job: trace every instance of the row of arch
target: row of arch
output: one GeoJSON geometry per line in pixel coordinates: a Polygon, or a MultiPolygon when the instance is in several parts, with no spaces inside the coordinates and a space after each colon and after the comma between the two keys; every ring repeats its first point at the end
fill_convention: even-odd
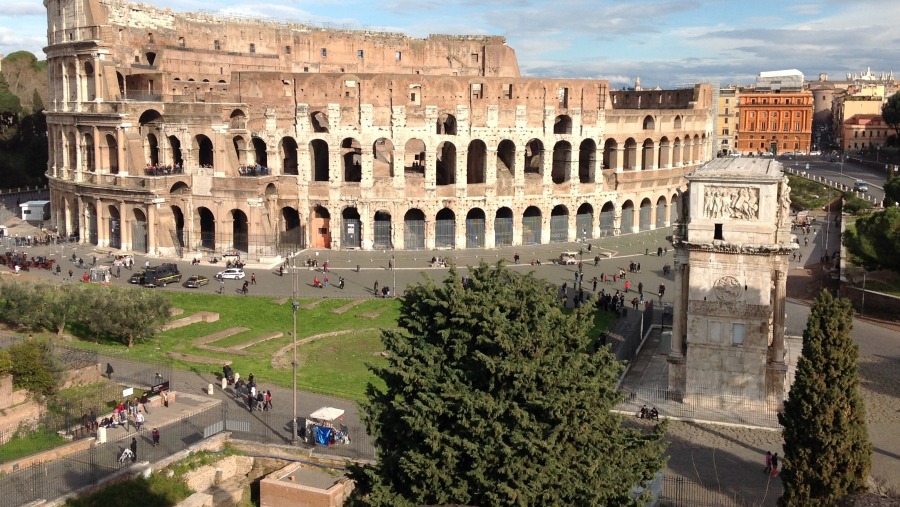
{"type": "MultiPolygon", "coordinates": [[[[548,171],[552,183],[561,184],[577,179],[581,183],[597,183],[598,147],[594,139],[585,139],[576,147],[566,140],[557,141],[549,152],[541,139],[531,138],[520,148],[513,140],[503,139],[491,151],[481,139],[470,140],[464,151],[465,162],[459,161],[457,145],[450,141],[441,141],[430,153],[423,139],[411,139],[406,142],[402,153],[395,150],[394,142],[386,138],[376,139],[365,151],[358,138],[343,138],[336,150],[324,139],[312,139],[306,146],[310,182],[325,182],[335,180],[352,183],[363,181],[364,166],[373,179],[396,177],[401,168],[405,177],[427,177],[438,185],[483,184],[488,182],[489,161],[492,156],[497,179],[516,178],[517,170],[524,178],[541,177],[548,171]],[[338,175],[333,176],[332,157],[337,157],[338,175]]],[[[602,149],[601,168],[626,171],[649,170],[689,165],[701,160],[708,140],[706,135],[687,135],[670,140],[666,135],[658,140],[646,139],[640,144],[631,136],[621,143],[613,138],[606,140],[602,149]]],[[[262,138],[237,135],[231,138],[233,157],[226,157],[232,166],[223,172],[236,176],[238,167],[245,164],[271,168],[266,174],[301,175],[301,150],[296,140],[291,136],[282,137],[273,151],[262,138]]],[[[76,167],[79,171],[119,174],[121,159],[119,140],[111,133],[104,134],[96,150],[92,134],[82,133],[80,141],[72,130],[57,138],[64,149],[54,150],[64,158],[52,161],[54,167],[76,167]]],[[[147,166],[214,167],[216,162],[214,142],[203,133],[191,137],[187,160],[178,135],[163,135],[155,129],[144,128],[143,143],[144,157],[147,166]]]]}

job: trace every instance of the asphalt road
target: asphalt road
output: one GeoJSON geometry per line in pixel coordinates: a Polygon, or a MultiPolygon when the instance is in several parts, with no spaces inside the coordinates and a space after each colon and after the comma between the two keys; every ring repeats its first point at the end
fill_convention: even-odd
{"type": "Polygon", "coordinates": [[[785,166],[830,180],[852,188],[857,180],[867,182],[869,188],[868,195],[875,198],[878,202],[882,202],[884,197],[883,185],[886,180],[886,171],[878,170],[850,161],[840,163],[840,157],[835,157],[837,161],[831,162],[831,156],[811,157],[801,157],[792,158],[779,157],[779,161],[785,166]]]}

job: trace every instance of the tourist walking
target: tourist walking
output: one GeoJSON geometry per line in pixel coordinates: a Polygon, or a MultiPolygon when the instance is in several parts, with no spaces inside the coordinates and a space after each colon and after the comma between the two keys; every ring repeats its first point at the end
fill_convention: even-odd
{"type": "Polygon", "coordinates": [[[131,441],[130,448],[132,454],[131,458],[132,462],[136,462],[137,444],[136,438],[133,437],[131,441]]]}
{"type": "Polygon", "coordinates": [[[153,428],[151,435],[154,448],[155,447],[159,445],[160,437],[160,433],[158,429],[159,428],[153,428]]]}
{"type": "Polygon", "coordinates": [[[765,457],[765,467],[763,473],[768,475],[771,471],[772,467],[772,456],[773,458],[771,451],[767,451],[765,457]]]}

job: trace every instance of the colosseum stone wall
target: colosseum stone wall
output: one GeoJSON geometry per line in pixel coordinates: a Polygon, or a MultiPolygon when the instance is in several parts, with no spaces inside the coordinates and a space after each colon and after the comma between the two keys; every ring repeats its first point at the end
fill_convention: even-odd
{"type": "Polygon", "coordinates": [[[97,246],[168,256],[238,251],[255,258],[272,258],[298,248],[371,249],[491,248],[500,246],[574,241],[668,226],[675,215],[675,196],[685,174],[710,159],[714,117],[711,86],[704,84],[677,90],[611,90],[605,80],[521,78],[515,54],[502,37],[434,35],[420,40],[398,34],[324,29],[305,25],[174,12],[119,0],[47,0],[51,100],[47,110],[52,208],[60,231],[97,246]]]}

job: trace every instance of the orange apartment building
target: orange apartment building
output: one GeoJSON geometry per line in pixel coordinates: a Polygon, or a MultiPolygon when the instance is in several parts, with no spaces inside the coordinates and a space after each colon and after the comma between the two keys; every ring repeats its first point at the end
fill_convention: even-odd
{"type": "Polygon", "coordinates": [[[842,132],[842,143],[841,147],[844,152],[852,151],[879,150],[886,142],[888,137],[893,133],[893,129],[884,122],[880,114],[857,114],[844,121],[842,132]]]}
{"type": "Polygon", "coordinates": [[[752,154],[796,152],[809,153],[811,144],[813,112],[813,93],[807,90],[784,92],[764,92],[745,90],[739,94],[739,123],[738,130],[740,134],[737,141],[737,151],[743,154],[752,154]]]}

